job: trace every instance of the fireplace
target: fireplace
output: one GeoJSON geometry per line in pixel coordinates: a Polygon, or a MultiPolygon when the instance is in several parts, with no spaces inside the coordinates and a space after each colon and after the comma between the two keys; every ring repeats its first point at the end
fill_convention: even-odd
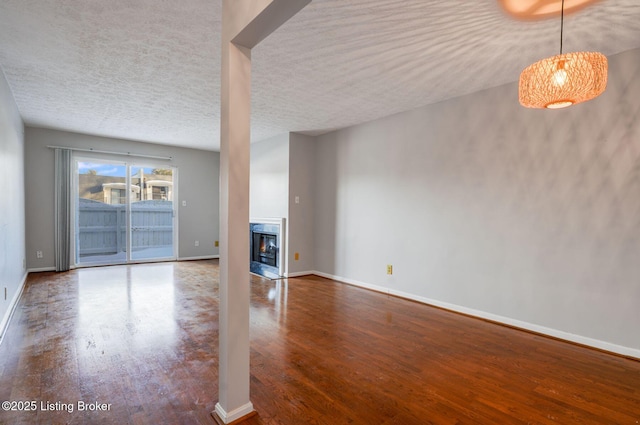
{"type": "Polygon", "coordinates": [[[278,234],[266,233],[259,231],[253,231],[253,250],[251,260],[274,267],[278,267],[278,234]]]}
{"type": "Polygon", "coordinates": [[[284,218],[270,219],[251,219],[250,226],[250,272],[272,279],[282,278],[284,274],[284,236],[284,218]]]}

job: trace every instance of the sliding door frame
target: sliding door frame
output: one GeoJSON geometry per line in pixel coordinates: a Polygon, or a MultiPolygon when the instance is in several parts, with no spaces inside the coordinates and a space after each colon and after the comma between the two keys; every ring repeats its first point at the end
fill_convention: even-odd
{"type": "Polygon", "coordinates": [[[172,165],[143,159],[122,158],[114,155],[94,154],[86,151],[81,154],[73,154],[71,171],[72,192],[74,197],[72,213],[73,233],[71,240],[72,260],[71,268],[79,268],[86,267],[159,262],[177,260],[178,256],[178,193],[178,168],[172,165]],[[131,220],[131,195],[130,190],[126,190],[125,215],[125,223],[126,251],[124,260],[83,262],[79,262],[79,228],[78,224],[79,204],[79,163],[84,161],[125,166],[125,189],[131,188],[131,171],[132,167],[149,168],[167,168],[172,169],[172,255],[168,257],[161,257],[146,259],[132,259],[131,220]]]}

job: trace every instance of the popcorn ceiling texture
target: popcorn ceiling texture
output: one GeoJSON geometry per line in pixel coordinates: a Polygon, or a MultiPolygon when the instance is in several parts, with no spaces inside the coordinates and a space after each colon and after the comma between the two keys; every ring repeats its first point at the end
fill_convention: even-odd
{"type": "MultiPolygon", "coordinates": [[[[317,134],[518,80],[520,71],[534,61],[559,53],[559,19],[529,22],[515,21],[500,9],[497,1],[371,0],[315,0],[254,50],[252,140],[262,140],[289,130],[317,134]]],[[[0,61],[26,125],[136,140],[219,150],[220,18],[222,1],[192,0],[186,3],[154,0],[48,0],[3,0],[0,4],[0,61]]],[[[640,6],[636,0],[607,0],[565,18],[565,51],[586,50],[602,52],[609,55],[640,46],[640,6]]]]}

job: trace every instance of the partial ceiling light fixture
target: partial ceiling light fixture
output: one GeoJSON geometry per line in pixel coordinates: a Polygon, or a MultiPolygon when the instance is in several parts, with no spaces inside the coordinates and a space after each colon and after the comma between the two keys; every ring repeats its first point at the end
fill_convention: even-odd
{"type": "MultiPolygon", "coordinates": [[[[561,8],[559,0],[499,0],[500,3],[504,10],[516,19],[527,20],[533,20],[544,19],[557,16],[561,8]]],[[[573,13],[601,0],[566,0],[563,7],[565,14],[573,13]]]]}
{"type": "Polygon", "coordinates": [[[560,54],[552,57],[541,60],[529,66],[522,71],[519,82],[519,101],[524,107],[556,109],[563,108],[592,99],[600,95],[606,89],[608,61],[603,54],[595,52],[582,52],[562,53],[563,42],[564,0],[562,0],[561,15],[560,54]]]}

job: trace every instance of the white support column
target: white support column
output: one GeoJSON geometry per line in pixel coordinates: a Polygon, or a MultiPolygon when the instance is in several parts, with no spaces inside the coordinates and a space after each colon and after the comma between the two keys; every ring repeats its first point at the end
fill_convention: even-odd
{"type": "Polygon", "coordinates": [[[249,178],[251,49],[308,4],[312,0],[223,0],[222,33],[220,189],[220,260],[219,365],[219,400],[212,415],[218,423],[227,424],[252,415],[254,411],[249,395],[250,374],[249,363],[249,308],[250,304],[249,269],[249,178]]]}

